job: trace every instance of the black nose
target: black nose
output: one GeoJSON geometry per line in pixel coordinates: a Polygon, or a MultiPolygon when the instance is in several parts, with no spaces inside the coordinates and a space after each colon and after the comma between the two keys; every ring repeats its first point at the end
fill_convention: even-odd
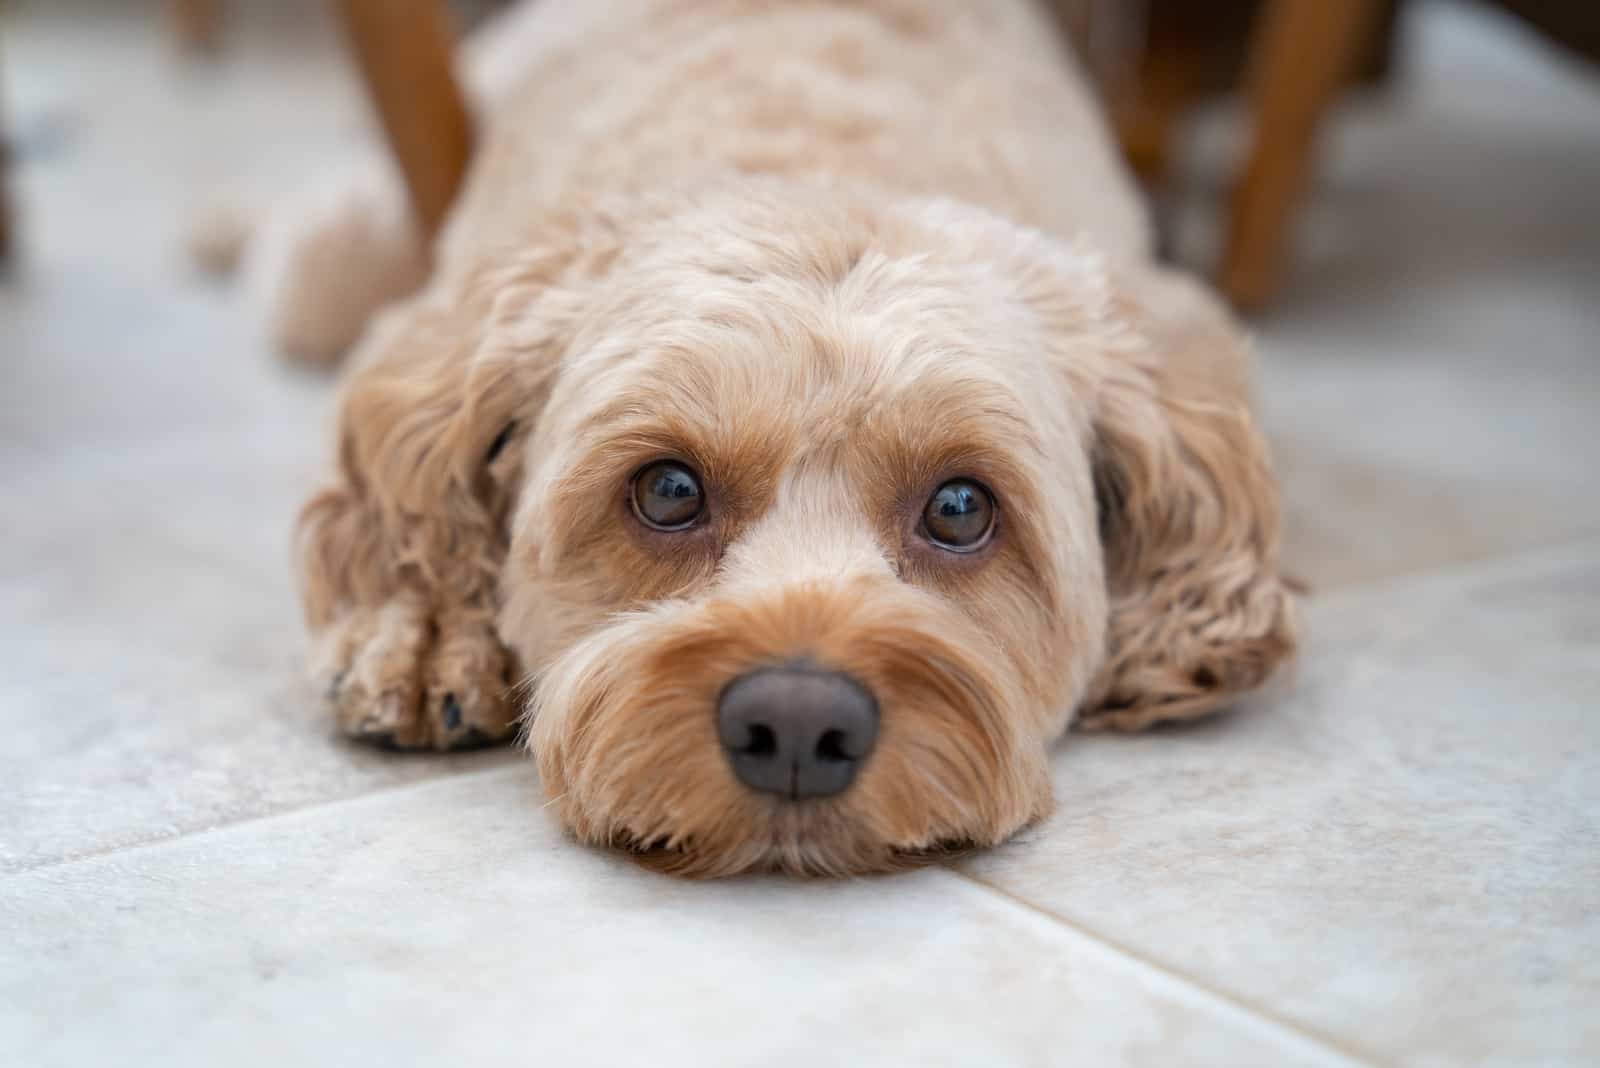
{"type": "Polygon", "coordinates": [[[794,800],[830,797],[845,791],[872,750],[878,730],[878,709],[872,694],[850,677],[839,672],[802,666],[762,668],[737,677],[724,690],[718,703],[718,736],[737,777],[750,788],[794,800]]]}

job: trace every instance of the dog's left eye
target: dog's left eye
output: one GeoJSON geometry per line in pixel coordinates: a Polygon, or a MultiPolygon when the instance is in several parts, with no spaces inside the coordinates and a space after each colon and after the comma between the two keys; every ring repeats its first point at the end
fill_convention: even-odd
{"type": "Polygon", "coordinates": [[[632,489],[632,503],[635,514],[645,525],[660,531],[682,531],[693,525],[704,511],[704,497],[697,475],[685,465],[675,461],[665,460],[655,462],[640,470],[634,477],[632,489]]]}
{"type": "Polygon", "coordinates": [[[937,546],[955,552],[974,552],[988,542],[994,529],[995,508],[992,496],[981,484],[965,479],[955,479],[942,484],[925,505],[922,522],[925,536],[937,546]]]}

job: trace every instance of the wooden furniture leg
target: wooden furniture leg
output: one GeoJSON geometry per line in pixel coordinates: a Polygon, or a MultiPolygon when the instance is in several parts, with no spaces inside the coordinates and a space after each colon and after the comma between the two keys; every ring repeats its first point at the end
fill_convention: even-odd
{"type": "Polygon", "coordinates": [[[217,0],[166,0],[167,18],[180,50],[187,53],[206,53],[214,50],[218,42],[220,22],[217,0]]]}
{"type": "Polygon", "coordinates": [[[413,211],[429,242],[434,237],[458,190],[471,150],[471,120],[453,69],[453,38],[442,0],[339,0],[339,9],[389,145],[403,175],[413,211]]]}
{"type": "Polygon", "coordinates": [[[1117,108],[1115,116],[1118,136],[1126,159],[1136,174],[1148,184],[1159,187],[1168,180],[1175,131],[1193,102],[1195,95],[1188,88],[1185,69],[1179,57],[1168,54],[1148,55],[1143,62],[1138,85],[1130,101],[1117,108]]]}
{"type": "Polygon", "coordinates": [[[1271,294],[1278,279],[1286,228],[1309,171],[1317,128],[1359,59],[1366,32],[1382,9],[1380,0],[1269,0],[1256,33],[1249,84],[1253,134],[1248,160],[1233,197],[1229,234],[1219,282],[1224,292],[1241,308],[1259,307],[1271,294]]]}

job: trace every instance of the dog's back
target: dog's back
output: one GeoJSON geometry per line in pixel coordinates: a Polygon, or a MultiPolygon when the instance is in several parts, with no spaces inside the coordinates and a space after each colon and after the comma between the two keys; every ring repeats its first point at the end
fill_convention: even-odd
{"type": "MultiPolygon", "coordinates": [[[[1094,100],[1054,22],[1030,0],[522,0],[473,33],[457,66],[481,126],[476,158],[433,260],[435,280],[469,271],[497,251],[542,245],[609,203],[633,203],[651,194],[686,195],[750,174],[880,189],[904,198],[942,196],[987,208],[1002,217],[1063,237],[1083,236],[1112,256],[1139,260],[1148,250],[1147,223],[1094,100]]],[[[267,331],[278,351],[307,362],[333,362],[353,345],[377,309],[416,290],[430,260],[411,222],[403,188],[385,160],[375,154],[329,170],[269,215],[265,232],[251,239],[246,268],[267,331]]],[[[203,263],[232,264],[248,230],[236,205],[213,205],[192,227],[191,246],[203,263]]]]}
{"type": "Polygon", "coordinates": [[[652,187],[692,185],[729,174],[768,174],[881,187],[906,196],[950,196],[1064,237],[1085,233],[1111,254],[1140,255],[1147,245],[1146,223],[1092,97],[1050,19],[1029,0],[545,0],[486,30],[473,71],[487,100],[480,155],[444,246],[448,259],[535,235],[550,214],[605,195],[633,196],[652,187]]]}

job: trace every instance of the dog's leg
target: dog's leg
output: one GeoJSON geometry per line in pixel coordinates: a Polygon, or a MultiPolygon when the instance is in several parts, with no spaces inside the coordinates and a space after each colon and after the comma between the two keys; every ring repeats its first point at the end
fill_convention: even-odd
{"type": "Polygon", "coordinates": [[[514,667],[494,631],[495,583],[504,542],[468,516],[452,531],[448,515],[427,523],[401,521],[365,487],[350,479],[314,498],[305,510],[302,527],[306,597],[316,642],[312,669],[332,705],[338,730],[353,738],[393,748],[446,750],[481,746],[506,739],[515,727],[514,667]]]}
{"type": "Polygon", "coordinates": [[[338,481],[308,502],[301,519],[302,580],[306,607],[318,645],[314,665],[334,707],[338,727],[349,736],[398,748],[454,749],[505,740],[515,728],[515,665],[495,634],[497,583],[506,548],[505,521],[521,462],[519,442],[513,439],[522,401],[537,402],[533,392],[518,389],[523,363],[476,356],[485,312],[466,299],[421,297],[380,318],[347,386],[341,407],[338,481]]]}
{"type": "Polygon", "coordinates": [[[516,727],[519,667],[497,636],[500,578],[527,445],[544,410],[561,355],[582,310],[585,288],[616,260],[623,236],[613,221],[596,212],[549,217],[515,256],[448,271],[419,294],[378,315],[354,354],[340,409],[337,479],[306,505],[300,524],[303,597],[319,646],[317,661],[345,734],[398,747],[452,749],[506,739],[516,727]]]}
{"type": "Polygon", "coordinates": [[[332,364],[354,344],[371,317],[384,305],[416,291],[426,277],[426,252],[423,239],[409,212],[403,187],[374,157],[352,162],[307,190],[271,217],[246,265],[246,285],[263,317],[272,345],[288,359],[311,364],[332,364]]]}
{"type": "Polygon", "coordinates": [[[222,193],[200,206],[186,224],[185,242],[188,259],[202,271],[222,277],[240,268],[253,310],[260,319],[274,349],[289,360],[310,365],[332,365],[353,346],[376,311],[418,290],[427,276],[427,255],[422,235],[410,216],[403,187],[375,154],[350,159],[279,203],[247,189],[222,193]]]}

